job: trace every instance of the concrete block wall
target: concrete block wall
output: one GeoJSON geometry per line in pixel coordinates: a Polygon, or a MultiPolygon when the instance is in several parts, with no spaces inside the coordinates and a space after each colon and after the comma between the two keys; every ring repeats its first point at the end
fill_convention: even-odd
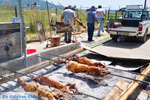
{"type": "MultiPolygon", "coordinates": [[[[50,48],[46,49],[41,52],[40,52],[33,54],[28,55],[26,60],[27,64],[26,62],[27,66],[25,67],[28,67],[42,62],[52,58],[57,57],[56,55],[60,55],[70,52],[79,48],[80,48],[80,43],[70,43],[72,44],[68,44],[52,48],[50,48]],[[42,57],[37,57],[40,56],[42,57]],[[48,59],[45,59],[46,58],[48,59]]],[[[8,69],[11,69],[17,71],[15,70],[23,69],[24,67],[24,57],[21,57],[19,58],[7,61],[0,63],[0,67],[4,67],[8,69]]],[[[8,72],[9,71],[4,72],[3,70],[3,74],[8,72]]]]}
{"type": "Polygon", "coordinates": [[[22,50],[20,34],[20,24],[8,23],[0,23],[0,62],[9,60],[15,58],[20,57],[22,56],[22,52],[21,52],[22,50]]]}

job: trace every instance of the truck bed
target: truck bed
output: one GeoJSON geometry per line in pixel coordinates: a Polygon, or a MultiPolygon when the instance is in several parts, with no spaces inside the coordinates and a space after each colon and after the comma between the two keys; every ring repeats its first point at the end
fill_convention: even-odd
{"type": "Polygon", "coordinates": [[[136,33],[138,31],[138,27],[127,27],[121,26],[123,27],[114,28],[110,28],[106,31],[110,31],[121,32],[127,32],[136,33]]]}

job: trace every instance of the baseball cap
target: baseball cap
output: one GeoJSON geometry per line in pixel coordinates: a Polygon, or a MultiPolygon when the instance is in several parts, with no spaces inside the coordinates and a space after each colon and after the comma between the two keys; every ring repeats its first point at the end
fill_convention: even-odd
{"type": "Polygon", "coordinates": [[[91,6],[91,10],[92,8],[95,9],[95,6],[91,6]]]}

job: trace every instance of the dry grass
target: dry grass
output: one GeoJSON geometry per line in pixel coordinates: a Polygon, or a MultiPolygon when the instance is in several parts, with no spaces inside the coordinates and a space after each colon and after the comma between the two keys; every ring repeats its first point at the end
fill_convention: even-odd
{"type": "MultiPolygon", "coordinates": [[[[36,23],[38,21],[42,21],[45,31],[46,36],[48,35],[46,34],[50,34],[50,33],[46,33],[50,31],[49,22],[47,10],[41,10],[31,9],[33,10],[29,9],[25,9],[24,12],[24,17],[26,25],[30,27],[26,30],[26,38],[27,42],[34,40],[33,41],[39,40],[39,37],[37,33],[39,32],[37,32],[36,23]]],[[[12,18],[15,17],[15,12],[13,7],[5,6],[0,6],[0,22],[12,22],[12,18]]],[[[86,27],[87,23],[87,20],[86,22],[87,16],[87,12],[81,11],[83,12],[79,11],[79,18],[83,23],[86,27]]],[[[80,26],[78,30],[80,31],[78,32],[77,31],[77,26],[76,24],[75,28],[74,28],[77,33],[80,33],[85,32],[88,30],[86,29],[85,29],[80,26]]],[[[60,19],[62,11],[60,11],[62,10],[58,11],[57,20],[60,21],[60,19]]],[[[50,15],[50,21],[51,19],[51,13],[55,13],[55,10],[51,10],[49,11],[50,15]]],[[[76,14],[77,16],[77,11],[75,12],[76,14]]],[[[63,35],[64,34],[60,35],[63,36],[63,35]]],[[[48,37],[50,37],[49,35],[48,37]]]]}

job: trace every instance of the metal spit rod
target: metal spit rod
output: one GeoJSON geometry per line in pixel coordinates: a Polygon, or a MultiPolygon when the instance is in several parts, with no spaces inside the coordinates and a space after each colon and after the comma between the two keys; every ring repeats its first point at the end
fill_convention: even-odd
{"type": "MultiPolygon", "coordinates": [[[[139,80],[127,77],[114,74],[109,74],[111,75],[119,77],[128,79],[132,80],[146,83],[150,84],[150,82],[144,81],[139,80]]],[[[24,74],[13,70],[2,67],[0,67],[1,68],[2,68],[9,71],[19,74],[23,76],[24,76],[31,77],[29,76],[24,74]]],[[[36,56],[39,57],[50,60],[55,61],[57,60],[53,60],[49,58],[40,56],[36,56]]],[[[150,76],[147,76],[147,75],[134,72],[132,73],[145,76],[148,77],[150,77],[150,76]]],[[[118,69],[113,68],[113,69],[118,70],[118,69]]],[[[39,74],[35,74],[33,75],[37,75],[39,74]]],[[[58,57],[60,57],[59,55],[58,57]]]]}
{"type": "MultiPolygon", "coordinates": [[[[84,95],[94,98],[98,100],[103,100],[101,99],[100,99],[94,96],[81,92],[78,91],[78,93],[84,95]]],[[[8,70],[15,73],[25,76],[30,77],[22,73],[15,71],[5,68],[1,67],[2,68],[6,70],[8,70]]],[[[10,78],[6,77],[3,78],[5,78],[11,81],[18,82],[10,78]]],[[[4,76],[0,76],[2,77],[4,76]]]]}
{"type": "Polygon", "coordinates": [[[117,70],[125,72],[129,72],[133,74],[140,75],[148,77],[150,77],[150,75],[141,74],[141,73],[134,72],[123,70],[110,67],[107,68],[117,70]]]}
{"type": "Polygon", "coordinates": [[[0,77],[3,78],[5,78],[11,81],[18,82],[10,78],[6,77],[5,77],[1,75],[0,77]]]}
{"type": "MultiPolygon", "coordinates": [[[[123,78],[131,80],[138,81],[144,83],[150,84],[150,82],[146,81],[143,81],[131,78],[127,77],[114,74],[110,74],[110,75],[123,78]]],[[[5,68],[1,67],[2,68],[9,71],[19,74],[25,76],[30,77],[22,73],[15,71],[5,68]]],[[[100,100],[100,99],[90,95],[83,93],[78,91],[78,93],[83,94],[81,95],[86,95],[94,98],[100,100]]],[[[6,78],[12,81],[12,79],[5,77],[6,78]]],[[[14,79],[13,81],[15,81],[14,79]]]]}
{"type": "MultiPolygon", "coordinates": [[[[11,72],[16,73],[20,75],[30,77],[30,76],[16,71],[9,69],[5,68],[1,66],[0,68],[7,70],[11,72]]],[[[50,58],[44,57],[38,55],[37,57],[38,57],[49,60],[53,61],[57,61],[50,58]]],[[[39,77],[39,75],[34,73],[34,75],[38,75],[39,77]]],[[[2,75],[2,77],[3,77],[3,76],[2,75]]]]}
{"type": "MultiPolygon", "coordinates": [[[[121,71],[125,72],[129,72],[133,74],[140,75],[148,77],[150,77],[150,75],[147,75],[135,72],[128,71],[115,68],[109,67],[107,68],[112,69],[121,71]]],[[[56,60],[53,60],[49,58],[40,56],[38,56],[36,57],[40,57],[44,59],[51,60],[56,62],[56,60]]],[[[53,54],[47,54],[49,55],[56,56],[61,58],[65,58],[66,60],[66,57],[61,56],[53,54]]]]}
{"type": "MultiPolygon", "coordinates": [[[[145,83],[150,84],[150,82],[146,81],[143,81],[131,78],[127,77],[114,74],[110,73],[110,75],[119,77],[131,80],[136,81],[142,82],[145,83]]],[[[14,73],[21,74],[19,75],[30,77],[30,76],[24,74],[16,71],[13,71],[13,70],[2,67],[0,67],[1,68],[5,69],[6,70],[10,71],[14,73]]],[[[38,74],[33,74],[36,75],[38,74]]],[[[104,73],[105,73],[105,72],[104,71],[104,73]]]]}
{"type": "MultiPolygon", "coordinates": [[[[1,68],[7,70],[11,72],[16,73],[20,75],[30,77],[28,74],[24,74],[13,70],[2,67],[0,67],[1,68]]],[[[33,75],[37,75],[39,74],[35,74],[33,75]]],[[[6,78],[5,76],[4,78],[6,78]]],[[[3,76],[2,75],[2,77],[3,77],[3,76]]]]}
{"type": "Polygon", "coordinates": [[[118,77],[127,79],[135,81],[139,81],[140,82],[150,84],[150,82],[146,81],[143,80],[143,81],[140,80],[127,77],[114,74],[110,73],[109,75],[115,76],[118,77]]]}
{"type": "MultiPolygon", "coordinates": [[[[94,98],[98,100],[103,100],[101,99],[96,97],[85,93],[81,92],[78,91],[78,93],[86,96],[94,98]]],[[[11,81],[18,82],[10,78],[6,77],[5,78],[11,81]]],[[[0,77],[4,77],[2,76],[0,76],[0,77]]],[[[3,87],[2,85],[1,87],[3,87]]],[[[11,85],[11,84],[10,83],[10,85],[11,85]]],[[[37,83],[37,85],[38,85],[38,84],[37,83]]],[[[4,88],[5,88],[5,87],[4,86],[4,88]]],[[[73,96],[73,95],[72,94],[72,96],[73,96]]]]}

